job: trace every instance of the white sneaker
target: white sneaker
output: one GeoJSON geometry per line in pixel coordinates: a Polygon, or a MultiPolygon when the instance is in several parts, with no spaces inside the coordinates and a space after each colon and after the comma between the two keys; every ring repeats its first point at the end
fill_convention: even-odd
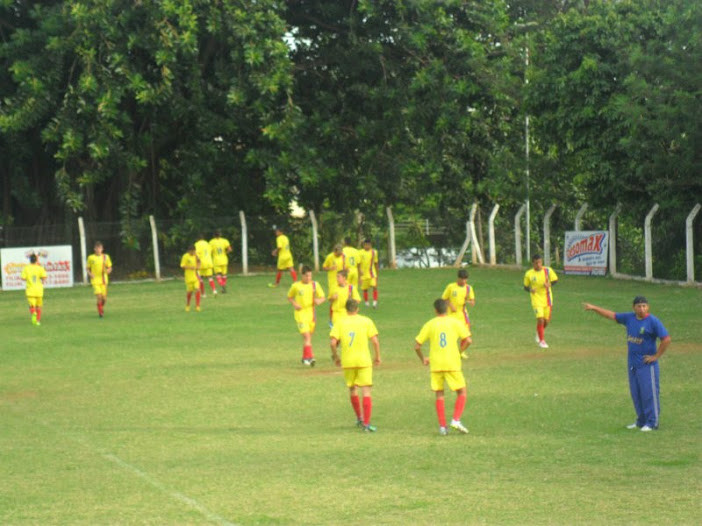
{"type": "Polygon", "coordinates": [[[541,340],[540,339],[538,333],[535,333],[535,341],[536,343],[540,343],[541,340]]]}
{"type": "Polygon", "coordinates": [[[643,432],[649,432],[653,430],[653,428],[647,425],[645,425],[639,429],[643,432]]]}
{"type": "Polygon", "coordinates": [[[637,429],[640,427],[635,423],[633,423],[626,426],[627,429],[637,429]]]}
{"type": "Polygon", "coordinates": [[[448,435],[448,431],[446,427],[440,427],[439,430],[439,434],[442,436],[444,436],[448,435]]]}
{"type": "Polygon", "coordinates": [[[459,421],[453,420],[452,421],[450,425],[451,428],[460,432],[466,434],[468,433],[468,429],[459,421]]]}
{"type": "Polygon", "coordinates": [[[365,304],[365,306],[370,306],[369,302],[366,301],[365,304]]]}
{"type": "Polygon", "coordinates": [[[549,345],[543,340],[539,342],[539,347],[544,349],[549,348],[549,345]]]}

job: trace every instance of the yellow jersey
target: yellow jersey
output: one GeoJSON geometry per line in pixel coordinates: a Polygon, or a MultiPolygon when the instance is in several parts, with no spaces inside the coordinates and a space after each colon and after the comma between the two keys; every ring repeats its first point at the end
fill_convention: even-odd
{"type": "Polygon", "coordinates": [[[337,340],[340,344],[340,355],[342,368],[362,368],[372,366],[372,360],[368,340],[379,334],[374,323],[370,318],[358,314],[354,314],[345,317],[337,323],[335,323],[330,333],[330,337],[337,340]]]}
{"type": "Polygon", "coordinates": [[[327,274],[330,293],[331,295],[338,286],[336,280],[337,272],[346,268],[345,257],[343,253],[337,257],[333,251],[326,258],[323,264],[323,268],[332,268],[332,270],[327,270],[327,274]]]}
{"type": "Polygon", "coordinates": [[[22,271],[21,277],[26,283],[26,297],[43,297],[43,293],[44,287],[43,282],[47,277],[46,270],[39,263],[34,263],[25,266],[22,271]]]}
{"type": "Polygon", "coordinates": [[[474,300],[475,296],[474,289],[468,284],[461,286],[454,282],[448,285],[445,289],[441,297],[443,299],[449,301],[451,305],[455,308],[455,312],[450,310],[447,314],[467,324],[470,324],[467,308],[467,304],[469,300],[474,300]]]}
{"type": "Polygon", "coordinates": [[[358,266],[360,262],[360,252],[356,248],[349,246],[344,246],[342,250],[346,263],[346,268],[350,270],[357,270],[358,266]]]}
{"type": "Polygon", "coordinates": [[[113,266],[109,255],[104,253],[102,254],[91,254],[87,259],[87,268],[91,276],[91,283],[98,284],[107,285],[109,281],[107,270],[113,266]]]}
{"type": "Polygon", "coordinates": [[[301,306],[301,310],[294,310],[295,320],[307,319],[314,320],[314,309],[315,305],[314,298],[325,298],[323,289],[315,280],[308,283],[304,283],[300,281],[293,283],[288,292],[287,297],[293,299],[301,306]]]}
{"type": "Polygon", "coordinates": [[[209,269],[213,267],[212,250],[210,243],[203,239],[197,241],[194,245],[196,250],[196,254],[200,261],[200,269],[209,269]]]}
{"type": "Polygon", "coordinates": [[[285,234],[281,234],[276,237],[276,247],[278,251],[277,256],[279,261],[285,259],[292,258],[292,254],[290,248],[289,239],[285,234]]]}
{"type": "Polygon", "coordinates": [[[549,267],[544,266],[538,271],[530,268],[525,274],[523,282],[524,286],[529,288],[532,305],[535,307],[539,306],[544,307],[553,305],[553,295],[552,288],[545,285],[547,280],[551,283],[558,282],[558,275],[549,267]]]}
{"type": "Polygon", "coordinates": [[[429,339],[430,345],[429,355],[430,365],[430,371],[435,372],[461,371],[461,360],[458,342],[468,337],[469,333],[466,325],[455,318],[445,315],[439,315],[424,324],[420,332],[415,339],[420,345],[429,339]]]}
{"type": "Polygon", "coordinates": [[[197,270],[199,267],[199,260],[196,254],[191,254],[187,252],[182,256],[180,265],[184,270],[184,278],[186,283],[196,281],[198,281],[197,270]]]}
{"type": "Polygon", "coordinates": [[[228,252],[231,247],[230,243],[227,239],[220,237],[216,238],[213,238],[209,243],[212,250],[213,266],[224,266],[228,265],[228,252]]]}
{"type": "Polygon", "coordinates": [[[368,250],[364,249],[359,252],[359,268],[360,274],[363,279],[374,278],[377,276],[378,268],[378,252],[374,249],[368,250]]]}
{"type": "Polygon", "coordinates": [[[346,303],[349,299],[354,299],[360,302],[361,300],[357,287],[349,284],[345,285],[347,286],[341,287],[337,286],[335,293],[337,297],[332,303],[331,310],[332,308],[332,320],[334,324],[343,317],[347,316],[346,303]]]}

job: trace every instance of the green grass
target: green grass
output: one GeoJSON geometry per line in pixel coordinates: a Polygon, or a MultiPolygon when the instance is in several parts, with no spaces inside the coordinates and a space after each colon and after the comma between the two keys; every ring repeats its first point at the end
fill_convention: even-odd
{"type": "MultiPolygon", "coordinates": [[[[701,523],[700,390],[702,290],[564,275],[556,291],[554,320],[546,335],[552,348],[542,353],[533,342],[534,324],[527,295],[521,289],[521,271],[471,269],[478,305],[472,310],[474,345],[465,369],[470,392],[464,419],[471,434],[439,437],[428,373],[413,353],[413,338],[432,313],[431,302],[455,276],[455,270],[389,271],[381,275],[381,306],[376,312],[365,309],[379,328],[384,363],[375,370],[373,422],[380,430],[371,436],[358,432],[340,371],[329,362],[325,305],[318,311],[321,322],[314,341],[318,367],[304,370],[300,364],[301,344],[285,297],[286,287],[267,289],[268,276],[231,278],[228,295],[204,298],[202,313],[183,313],[183,283],[112,284],[105,319],[98,319],[89,288],[47,290],[42,327],[32,327],[22,292],[0,292],[1,341],[0,378],[0,524],[531,524],[697,524],[701,523]],[[629,310],[632,297],[643,292],[674,338],[661,366],[661,430],[647,434],[623,429],[634,417],[627,385],[625,332],[621,326],[580,310],[584,300],[618,310],[629,310]]],[[[326,290],[326,277],[316,275],[326,290]]]]}

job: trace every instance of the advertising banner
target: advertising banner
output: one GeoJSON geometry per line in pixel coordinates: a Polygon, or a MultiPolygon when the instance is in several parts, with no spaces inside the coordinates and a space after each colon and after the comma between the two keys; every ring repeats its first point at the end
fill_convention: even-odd
{"type": "Polygon", "coordinates": [[[609,233],[606,231],[567,231],[565,235],[564,268],[566,274],[594,275],[605,276],[607,268],[609,233]]]}
{"type": "Polygon", "coordinates": [[[2,271],[2,290],[25,290],[25,284],[21,277],[22,270],[29,262],[29,256],[35,253],[38,257],[38,261],[45,269],[47,273],[47,278],[45,282],[45,288],[73,287],[73,272],[72,249],[70,245],[55,246],[23,247],[0,249],[0,264],[2,271]]]}

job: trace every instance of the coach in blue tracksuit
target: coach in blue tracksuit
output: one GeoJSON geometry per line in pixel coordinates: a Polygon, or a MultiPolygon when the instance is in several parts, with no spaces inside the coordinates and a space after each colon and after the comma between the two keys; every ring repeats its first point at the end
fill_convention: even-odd
{"type": "Polygon", "coordinates": [[[629,425],[628,429],[639,429],[645,432],[658,429],[660,409],[659,394],[659,368],[658,359],[663,355],[670,343],[671,339],[666,329],[659,319],[649,313],[649,305],[647,299],[642,296],[637,296],[633,302],[633,312],[618,313],[587,303],[582,304],[586,311],[593,311],[606,318],[611,319],[625,326],[627,332],[629,380],[631,395],[637,415],[637,421],[629,425]],[[656,349],[656,343],[659,338],[661,342],[656,349]]]}

